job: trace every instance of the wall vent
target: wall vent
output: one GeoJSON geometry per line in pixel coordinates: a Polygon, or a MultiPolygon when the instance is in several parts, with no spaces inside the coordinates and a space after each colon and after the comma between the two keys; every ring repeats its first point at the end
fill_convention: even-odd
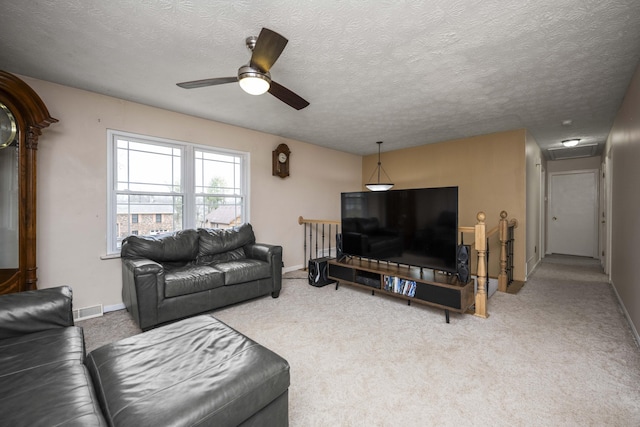
{"type": "Polygon", "coordinates": [[[566,147],[551,148],[547,149],[548,155],[551,160],[557,160],[577,158],[587,157],[591,157],[597,155],[599,150],[599,144],[586,144],[584,145],[579,145],[575,147],[566,148],[566,147]]]}
{"type": "Polygon", "coordinates": [[[103,315],[103,305],[95,305],[97,306],[92,306],[78,309],[73,311],[73,315],[74,321],[76,321],[99,317],[103,315]]]}

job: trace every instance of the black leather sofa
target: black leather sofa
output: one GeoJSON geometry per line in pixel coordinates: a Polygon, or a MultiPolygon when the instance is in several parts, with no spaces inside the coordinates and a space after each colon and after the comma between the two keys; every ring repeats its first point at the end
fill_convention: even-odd
{"type": "Polygon", "coordinates": [[[282,246],[257,243],[250,223],[229,229],[189,229],[156,236],[128,236],[123,241],[121,252],[123,282],[122,297],[125,305],[142,330],[147,330],[160,324],[268,294],[278,298],[282,283],[282,246]]]}
{"type": "Polygon", "coordinates": [[[90,426],[106,426],[88,369],[84,366],[85,356],[83,329],[74,326],[71,306],[72,300],[71,291],[67,286],[0,296],[0,414],[1,424],[6,426],[65,425],[90,426]]]}
{"type": "Polygon", "coordinates": [[[0,296],[0,425],[16,426],[288,426],[288,387],[290,382],[289,365],[284,359],[209,315],[197,316],[98,348],[85,357],[83,330],[73,324],[71,290],[67,286],[0,296]]]}

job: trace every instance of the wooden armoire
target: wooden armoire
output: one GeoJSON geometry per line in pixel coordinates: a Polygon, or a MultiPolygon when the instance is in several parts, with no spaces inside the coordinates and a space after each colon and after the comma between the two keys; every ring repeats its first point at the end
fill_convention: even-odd
{"type": "Polygon", "coordinates": [[[37,168],[36,156],[41,130],[58,121],[52,118],[43,102],[30,86],[14,75],[0,70],[0,294],[37,289],[36,238],[36,200],[37,168]]]}

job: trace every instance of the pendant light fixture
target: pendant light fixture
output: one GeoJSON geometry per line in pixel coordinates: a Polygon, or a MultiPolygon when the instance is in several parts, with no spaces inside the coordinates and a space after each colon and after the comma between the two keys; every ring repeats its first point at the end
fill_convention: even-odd
{"type": "Polygon", "coordinates": [[[377,166],[373,173],[369,179],[369,183],[365,185],[369,190],[374,191],[386,191],[392,188],[394,184],[389,182],[385,183],[381,183],[380,180],[381,173],[382,171],[390,182],[390,179],[386,172],[382,167],[380,159],[380,152],[382,141],[378,141],[378,159],[377,166]],[[373,177],[376,173],[377,170],[377,183],[371,183],[373,177]]]}

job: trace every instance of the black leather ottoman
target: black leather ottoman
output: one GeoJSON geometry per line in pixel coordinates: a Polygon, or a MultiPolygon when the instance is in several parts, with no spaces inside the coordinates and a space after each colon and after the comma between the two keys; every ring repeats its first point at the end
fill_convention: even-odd
{"type": "Polygon", "coordinates": [[[290,381],[289,366],[286,360],[209,315],[203,315],[175,323],[101,347],[88,354],[86,363],[92,374],[99,400],[108,423],[115,426],[234,426],[239,425],[288,426],[288,388],[290,381]]]}

